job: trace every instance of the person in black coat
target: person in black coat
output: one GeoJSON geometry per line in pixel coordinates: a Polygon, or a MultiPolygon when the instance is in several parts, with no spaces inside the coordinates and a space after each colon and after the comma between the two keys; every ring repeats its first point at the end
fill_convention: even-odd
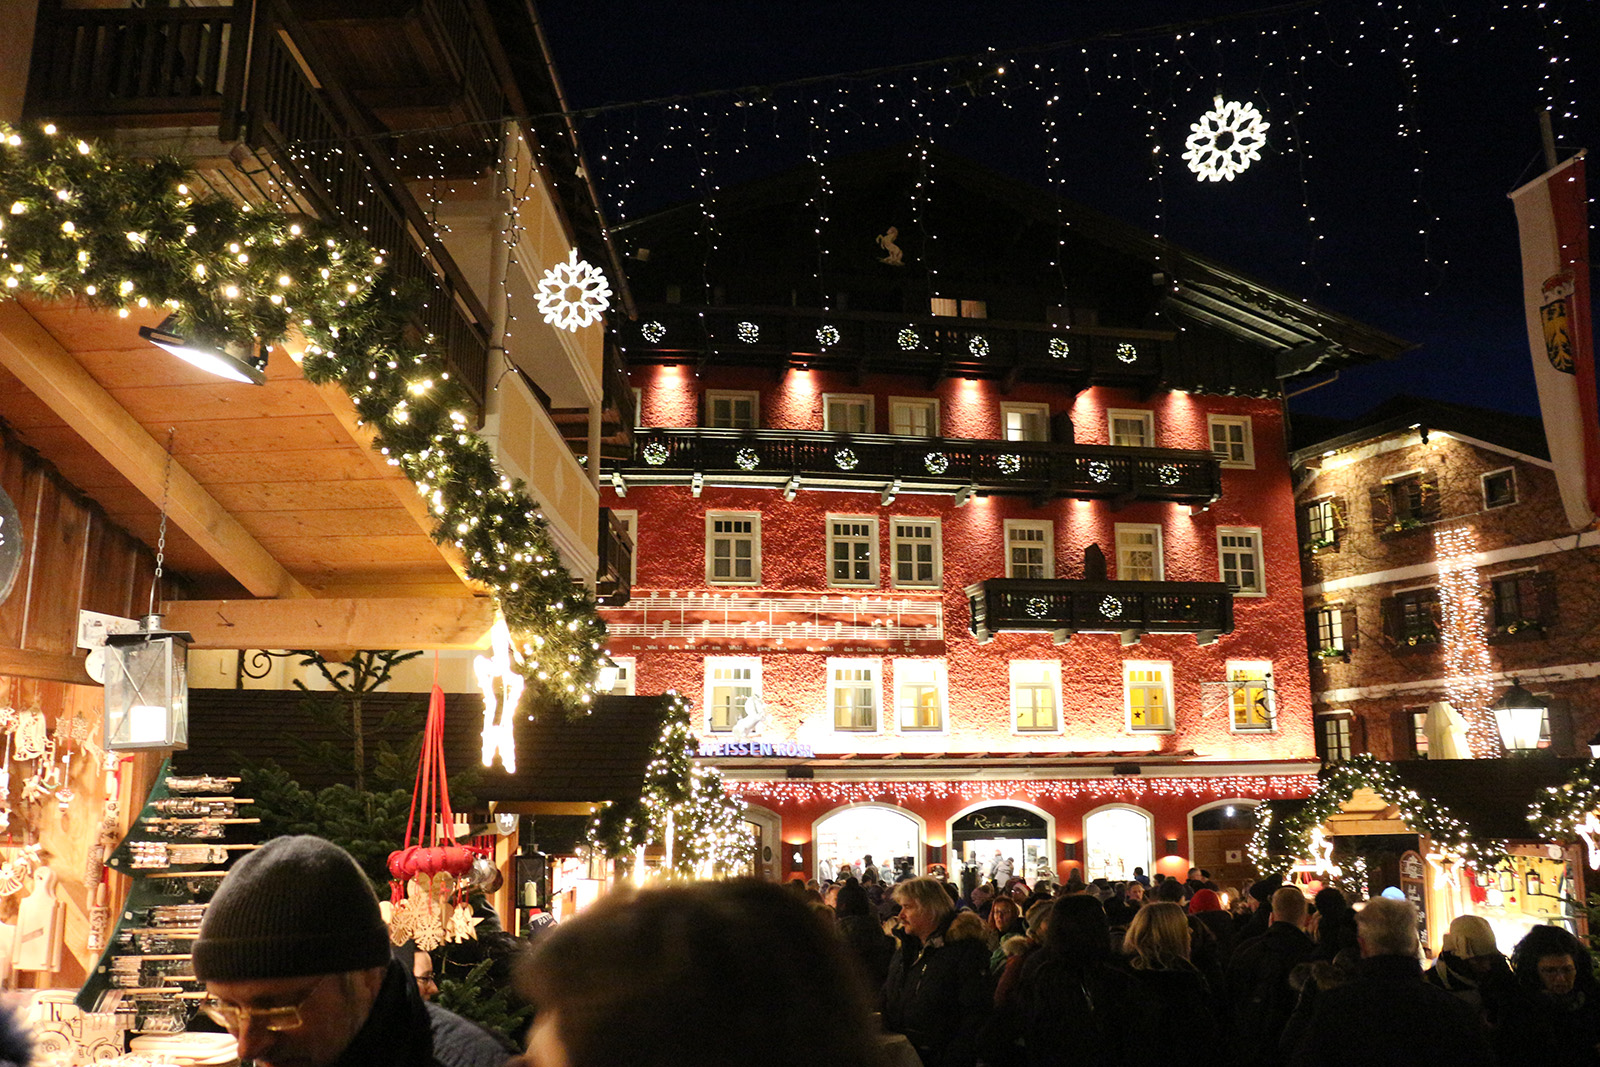
{"type": "Polygon", "coordinates": [[[1279,1062],[1278,1043],[1297,1000],[1289,979],[1296,966],[1309,960],[1316,945],[1302,929],[1307,915],[1307,900],[1298,888],[1284,885],[1274,892],[1263,912],[1270,916],[1270,924],[1262,935],[1240,942],[1233,955],[1226,975],[1229,1000],[1234,1009],[1233,1032],[1239,1053],[1238,1062],[1249,1067],[1268,1067],[1279,1062]]]}
{"type": "Polygon", "coordinates": [[[886,1030],[904,1034],[916,1050],[924,1067],[973,1067],[977,1057],[977,1038],[992,1010],[993,991],[988,968],[989,950],[982,940],[952,940],[946,936],[956,912],[942,885],[930,877],[917,877],[894,886],[893,897],[900,904],[899,923],[905,935],[890,964],[883,990],[883,1024],[886,1030]]]}
{"type": "Polygon", "coordinates": [[[1171,1054],[1171,1034],[1182,1035],[1184,1063],[1190,1067],[1212,1067],[1223,1063],[1222,1031],[1218,1021],[1218,1006],[1204,977],[1189,961],[1190,939],[1189,924],[1181,906],[1170,902],[1156,902],[1140,909],[1129,926],[1124,941],[1135,993],[1123,1006],[1127,1044],[1125,1054],[1130,1063],[1147,1064],[1162,1062],[1171,1054]]]}
{"type": "Polygon", "coordinates": [[[1354,978],[1346,984],[1320,992],[1310,1022],[1291,1054],[1291,1067],[1346,1067],[1351,1064],[1377,1064],[1411,1060],[1462,1067],[1492,1067],[1497,1062],[1485,1027],[1473,1007],[1422,980],[1416,910],[1410,902],[1380,898],[1369,899],[1355,918],[1361,954],[1354,978]]]}
{"type": "Polygon", "coordinates": [[[1082,1064],[1119,1065],[1126,1062],[1126,1011],[1136,993],[1130,976],[1112,963],[1108,922],[1098,899],[1076,894],[1058,899],[1051,913],[1044,948],[1031,954],[1023,966],[1009,1024],[1025,1053],[1027,1067],[1064,1067],[1082,1064]]]}
{"type": "Polygon", "coordinates": [[[1512,994],[1502,1006],[1495,1044],[1506,1067],[1591,1067],[1600,1063],[1600,983],[1595,982],[1590,955],[1573,934],[1554,926],[1533,927],[1515,948],[1511,961],[1516,981],[1512,994]]]}
{"type": "Polygon", "coordinates": [[[868,988],[876,990],[883,987],[896,946],[893,938],[886,934],[871,907],[865,890],[852,878],[838,889],[835,904],[839,931],[868,988]]]}

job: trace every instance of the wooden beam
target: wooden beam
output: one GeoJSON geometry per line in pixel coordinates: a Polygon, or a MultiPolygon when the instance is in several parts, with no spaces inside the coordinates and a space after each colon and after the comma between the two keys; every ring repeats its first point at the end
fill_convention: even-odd
{"type": "MultiPolygon", "coordinates": [[[[338,422],[358,445],[369,461],[379,473],[381,483],[391,490],[402,508],[410,515],[421,531],[431,539],[437,522],[427,503],[409,479],[397,475],[397,470],[372,446],[376,430],[362,422],[349,396],[336,384],[312,384],[338,422]]],[[[480,593],[488,593],[487,588],[469,579],[464,555],[450,543],[433,542],[444,561],[469,587],[480,593]]],[[[303,350],[305,341],[296,332],[288,341],[296,358],[303,350]]]]}
{"type": "Polygon", "coordinates": [[[195,648],[216,649],[486,649],[495,611],[491,598],[398,597],[361,599],[343,598],[322,599],[169,601],[164,603],[166,628],[193,634],[195,648]]]}
{"type": "MultiPolygon", "coordinates": [[[[592,815],[601,802],[513,801],[497,800],[495,804],[495,812],[525,815],[592,815]]],[[[493,792],[493,787],[481,780],[476,788],[480,795],[493,792]]]]}
{"type": "MultiPolygon", "coordinates": [[[[154,504],[162,502],[167,456],[165,449],[16,300],[0,300],[0,362],[154,504]]],[[[310,593],[179,464],[173,463],[166,497],[169,518],[252,594],[267,597],[310,597],[310,593]]]]}
{"type": "Polygon", "coordinates": [[[0,648],[0,675],[37,680],[54,681],[85,685],[97,685],[86,673],[83,656],[68,655],[4,648],[0,648]]]}

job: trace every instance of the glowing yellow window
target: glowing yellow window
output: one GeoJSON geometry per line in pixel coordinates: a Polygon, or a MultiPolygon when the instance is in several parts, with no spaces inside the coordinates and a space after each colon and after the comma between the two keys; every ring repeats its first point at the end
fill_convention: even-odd
{"type": "Polygon", "coordinates": [[[1157,667],[1141,668],[1129,667],[1126,676],[1131,728],[1135,730],[1170,730],[1172,725],[1165,669],[1157,667]]]}
{"type": "Polygon", "coordinates": [[[1238,731],[1269,731],[1274,727],[1269,668],[1266,664],[1230,664],[1228,670],[1233,728],[1238,731]]]}

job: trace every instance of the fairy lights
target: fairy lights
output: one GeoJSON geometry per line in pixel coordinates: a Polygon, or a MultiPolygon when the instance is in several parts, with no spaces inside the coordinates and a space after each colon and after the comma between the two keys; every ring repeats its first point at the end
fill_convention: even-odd
{"type": "Polygon", "coordinates": [[[1164,778],[1131,777],[1037,780],[865,781],[861,782],[785,780],[728,781],[726,787],[733,796],[792,804],[891,801],[898,804],[931,800],[956,799],[964,801],[1021,798],[1060,800],[1086,799],[1135,801],[1154,798],[1267,797],[1285,798],[1306,796],[1316,788],[1317,778],[1309,775],[1243,776],[1164,778]]]}
{"type": "Polygon", "coordinates": [[[1478,554],[1477,531],[1471,524],[1435,527],[1432,532],[1439,571],[1439,592],[1441,612],[1440,640],[1446,667],[1446,692],[1451,704],[1466,719],[1468,740],[1476,757],[1491,758],[1500,755],[1499,731],[1491,711],[1493,669],[1488,650],[1484,611],[1479,597],[1480,577],[1476,561],[1478,554]]]}

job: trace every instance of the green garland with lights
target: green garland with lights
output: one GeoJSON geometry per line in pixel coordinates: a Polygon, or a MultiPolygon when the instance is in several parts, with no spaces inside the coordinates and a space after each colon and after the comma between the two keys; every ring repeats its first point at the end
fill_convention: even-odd
{"type": "Polygon", "coordinates": [[[668,814],[672,822],[672,874],[693,874],[708,862],[715,873],[734,873],[748,864],[754,847],[742,822],[741,805],[726,792],[720,770],[695,764],[698,743],[690,727],[690,704],[675,691],[668,690],[670,705],[648,766],[640,798],[626,802],[605,802],[588,827],[588,845],[610,859],[627,855],[651,844],[665,844],[668,814]]]}
{"type": "Polygon", "coordinates": [[[1580,767],[1560,786],[1547,787],[1544,794],[1528,807],[1528,821],[1539,838],[1548,841],[1570,841],[1579,836],[1578,827],[1600,812],[1600,761],[1590,760],[1580,767]]]}
{"type": "Polygon", "coordinates": [[[1492,866],[1505,856],[1505,841],[1474,838],[1467,824],[1456,818],[1444,806],[1406,786],[1387,764],[1365,754],[1331,765],[1322,772],[1317,790],[1295,810],[1280,802],[1267,801],[1256,807],[1257,825],[1247,847],[1251,862],[1265,874],[1285,874],[1297,859],[1306,859],[1311,853],[1310,831],[1328,821],[1358,789],[1368,788],[1396,807],[1407,826],[1430,837],[1441,849],[1460,855],[1477,865],[1492,866]]]}
{"type": "Polygon", "coordinates": [[[375,249],[318,220],[196,194],[189,166],[176,158],[132,159],[60,132],[50,123],[29,135],[0,123],[0,293],[77,300],[127,316],[134,309],[155,309],[172,315],[180,332],[193,339],[255,349],[276,345],[296,329],[308,342],[301,369],[309,381],[339,383],[376,434],[374,446],[413,480],[435,519],[434,539],[460,549],[470,578],[490,588],[517,642],[534,707],[589,703],[606,632],[591,594],[571,581],[536,502],[496,468],[489,444],[468,428],[469,395],[449,374],[431,337],[417,337],[412,324],[419,299],[375,249]]]}

